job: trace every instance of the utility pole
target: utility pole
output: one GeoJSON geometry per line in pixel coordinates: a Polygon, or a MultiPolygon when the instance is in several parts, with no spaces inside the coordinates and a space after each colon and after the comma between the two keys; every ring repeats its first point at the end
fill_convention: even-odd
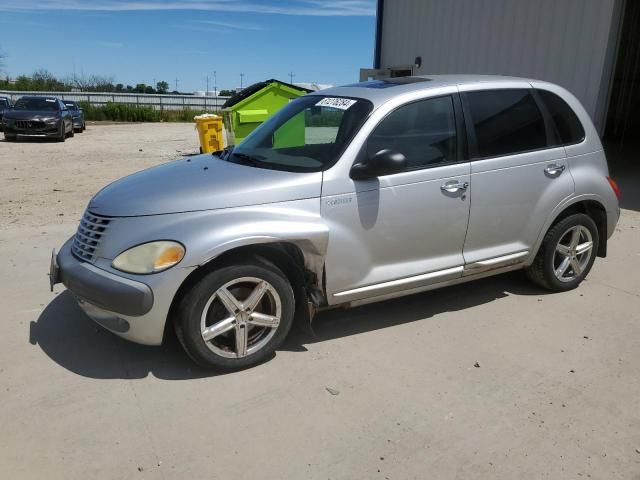
{"type": "Polygon", "coordinates": [[[242,90],[243,87],[243,79],[245,75],[244,73],[240,73],[240,86],[242,90]]]}
{"type": "Polygon", "coordinates": [[[288,75],[290,79],[290,84],[293,84],[293,79],[296,75],[294,74],[296,73],[290,72],[288,75]]]}
{"type": "Polygon", "coordinates": [[[204,108],[206,112],[207,110],[207,100],[209,88],[209,77],[207,74],[206,79],[206,87],[204,99],[204,108]]]}
{"type": "Polygon", "coordinates": [[[177,93],[178,91],[178,79],[176,76],[175,83],[175,89],[177,93]]]}
{"type": "Polygon", "coordinates": [[[213,73],[214,85],[214,97],[217,97],[217,73],[214,69],[213,73]]]}

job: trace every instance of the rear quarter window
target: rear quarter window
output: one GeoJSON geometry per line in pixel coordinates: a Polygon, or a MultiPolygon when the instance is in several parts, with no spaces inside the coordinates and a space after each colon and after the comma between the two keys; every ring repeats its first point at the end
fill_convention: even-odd
{"type": "Polygon", "coordinates": [[[536,90],[539,96],[550,116],[555,126],[553,144],[556,145],[566,145],[579,143],[585,139],[585,131],[583,126],[575,113],[567,103],[559,96],[551,92],[543,90],[536,90]]]}

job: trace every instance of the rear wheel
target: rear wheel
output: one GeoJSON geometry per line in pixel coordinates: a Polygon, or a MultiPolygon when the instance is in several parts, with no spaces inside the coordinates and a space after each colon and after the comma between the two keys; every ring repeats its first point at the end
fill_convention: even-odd
{"type": "Polygon", "coordinates": [[[560,221],[547,232],[539,251],[532,265],[526,269],[527,276],[536,284],[553,291],[566,291],[577,287],[588,274],[594,263],[599,243],[598,229],[594,221],[587,214],[574,214],[560,221]]]}
{"type": "Polygon", "coordinates": [[[276,266],[257,258],[252,261],[238,265],[223,267],[207,274],[184,295],[178,305],[175,323],[177,335],[189,355],[202,366],[222,371],[231,371],[255,365],[267,359],[283,341],[291,328],[295,307],[293,290],[285,276],[276,266]]]}
{"type": "Polygon", "coordinates": [[[75,133],[75,129],[74,128],[73,123],[71,123],[71,127],[69,131],[69,136],[70,138],[74,137],[75,133]]]}

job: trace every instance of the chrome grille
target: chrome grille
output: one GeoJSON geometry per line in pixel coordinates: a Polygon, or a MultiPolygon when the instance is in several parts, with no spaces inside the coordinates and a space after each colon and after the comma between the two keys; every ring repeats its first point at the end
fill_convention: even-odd
{"type": "Polygon", "coordinates": [[[44,128],[44,122],[40,121],[24,120],[16,120],[15,124],[16,128],[25,129],[32,129],[30,128],[39,129],[44,128]]]}
{"type": "Polygon", "coordinates": [[[96,215],[86,211],[80,223],[72,244],[72,251],[76,257],[82,260],[93,262],[95,259],[97,247],[106,231],[111,220],[110,218],[96,215]]]}

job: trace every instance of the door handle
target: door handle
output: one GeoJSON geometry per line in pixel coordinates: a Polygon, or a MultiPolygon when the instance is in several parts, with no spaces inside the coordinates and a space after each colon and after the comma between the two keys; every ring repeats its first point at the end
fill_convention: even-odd
{"type": "Polygon", "coordinates": [[[561,175],[563,171],[567,168],[563,165],[559,165],[554,164],[547,166],[544,170],[545,174],[550,177],[555,178],[561,175]]]}
{"type": "Polygon", "coordinates": [[[444,183],[446,184],[441,185],[440,189],[443,191],[449,192],[450,193],[454,193],[461,190],[463,191],[467,189],[470,183],[466,182],[451,181],[449,182],[444,183]]]}

